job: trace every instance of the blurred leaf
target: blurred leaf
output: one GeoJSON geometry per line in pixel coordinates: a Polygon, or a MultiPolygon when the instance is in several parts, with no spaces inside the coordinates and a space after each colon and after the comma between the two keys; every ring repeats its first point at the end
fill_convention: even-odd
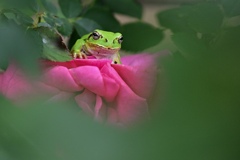
{"type": "Polygon", "coordinates": [[[48,12],[49,13],[55,13],[56,14],[57,13],[57,9],[55,4],[52,4],[54,3],[48,0],[41,0],[42,3],[44,7],[48,12]]]}
{"type": "Polygon", "coordinates": [[[82,5],[81,7],[81,2],[78,0],[58,0],[58,2],[61,8],[61,10],[66,17],[71,18],[76,17],[81,13],[82,5]]]}
{"type": "Polygon", "coordinates": [[[211,53],[208,49],[204,42],[202,40],[198,39],[196,35],[195,34],[185,33],[177,33],[172,36],[172,39],[174,43],[180,52],[185,56],[189,58],[198,58],[202,56],[205,56],[211,53]]]}
{"type": "Polygon", "coordinates": [[[91,32],[96,29],[102,29],[102,27],[94,21],[90,19],[84,18],[82,18],[76,21],[74,26],[75,26],[76,31],[77,31],[79,36],[82,36],[91,32]]]}
{"type": "Polygon", "coordinates": [[[192,30],[188,25],[187,21],[186,20],[190,11],[190,7],[188,6],[182,6],[182,7],[170,9],[163,11],[159,12],[157,15],[158,20],[161,26],[171,29],[174,32],[178,32],[182,31],[187,32],[191,32],[192,30]]]}
{"type": "Polygon", "coordinates": [[[11,20],[11,19],[15,21],[18,25],[19,24],[27,26],[31,26],[33,23],[33,19],[31,17],[16,9],[4,9],[1,11],[4,16],[8,19],[11,20]]]}
{"type": "Polygon", "coordinates": [[[221,0],[221,3],[224,9],[226,14],[227,14],[227,16],[231,17],[240,15],[240,9],[239,11],[240,5],[240,1],[238,0],[221,0]]]}
{"type": "Polygon", "coordinates": [[[189,12],[189,15],[187,20],[190,27],[196,31],[196,32],[205,33],[210,33],[217,32],[220,28],[222,24],[223,18],[223,14],[218,5],[216,4],[208,3],[204,3],[202,4],[196,5],[191,8],[191,12],[189,12]]]}
{"type": "Polygon", "coordinates": [[[39,33],[40,31],[43,41],[43,51],[41,57],[52,61],[57,61],[61,62],[64,61],[68,61],[72,59],[68,51],[67,45],[66,45],[64,40],[62,36],[54,29],[47,27],[40,27],[37,29],[39,33]]]}
{"type": "Polygon", "coordinates": [[[134,0],[103,0],[105,4],[109,6],[113,12],[115,12],[119,13],[124,14],[135,17],[140,19],[142,16],[142,8],[141,4],[134,0]]]}
{"type": "Polygon", "coordinates": [[[27,9],[29,8],[31,3],[32,3],[32,0],[23,0],[19,1],[15,0],[0,0],[0,4],[1,8],[16,8],[20,10],[21,9],[27,9]]]}
{"type": "Polygon", "coordinates": [[[39,160],[70,160],[81,159],[88,160],[99,159],[99,160],[114,159],[121,155],[118,153],[116,157],[117,150],[113,150],[120,140],[117,133],[113,131],[113,130],[95,123],[83,115],[80,108],[70,103],[57,103],[53,104],[45,103],[43,104],[38,102],[28,107],[22,108],[18,108],[10,106],[1,106],[0,119],[1,119],[0,124],[1,129],[0,132],[0,140],[4,142],[0,144],[0,147],[4,149],[7,153],[15,158],[25,160],[30,160],[34,159],[39,160]],[[92,150],[94,150],[94,154],[90,154],[92,150]]]}
{"type": "Polygon", "coordinates": [[[0,27],[0,35],[1,33],[0,42],[1,46],[0,49],[0,53],[1,57],[5,57],[2,59],[3,58],[0,59],[1,63],[2,61],[11,60],[15,60],[19,62],[23,68],[27,69],[25,70],[36,72],[37,66],[37,60],[40,56],[40,54],[42,50],[42,40],[38,33],[32,30],[24,31],[22,28],[12,24],[1,24],[0,27]]]}
{"type": "Polygon", "coordinates": [[[54,48],[54,47],[50,45],[44,44],[43,53],[42,58],[47,59],[52,61],[63,62],[72,60],[72,58],[68,52],[59,50],[60,49],[54,48]]]}
{"type": "Polygon", "coordinates": [[[33,73],[37,73],[38,68],[37,61],[42,51],[42,40],[40,36],[36,31],[30,30],[26,31],[20,27],[10,23],[8,24],[0,24],[0,45],[1,43],[0,52],[0,56],[4,58],[0,58],[0,63],[10,59],[11,60],[15,60],[20,63],[21,67],[22,67],[27,71],[33,73]]]}
{"type": "Polygon", "coordinates": [[[120,30],[120,24],[113,15],[114,14],[107,9],[108,8],[100,7],[93,7],[87,11],[84,15],[84,18],[86,18],[90,19],[94,21],[102,27],[102,29],[109,31],[116,32],[120,30]]]}
{"type": "Polygon", "coordinates": [[[62,18],[58,18],[58,24],[56,25],[58,25],[57,29],[62,35],[66,36],[70,36],[70,34],[71,34],[73,29],[71,23],[66,19],[62,18]]]}
{"type": "Polygon", "coordinates": [[[153,46],[159,43],[163,38],[163,33],[161,29],[156,28],[149,24],[140,22],[136,22],[134,23],[130,23],[123,25],[120,31],[123,34],[124,40],[122,44],[122,48],[125,50],[135,52],[141,51],[148,48],[153,46]]]}
{"type": "Polygon", "coordinates": [[[221,32],[212,44],[213,49],[216,50],[217,53],[224,53],[229,55],[230,56],[235,53],[240,53],[240,47],[238,42],[240,42],[240,26],[236,27],[234,27],[225,29],[221,32]]]}
{"type": "Polygon", "coordinates": [[[42,22],[37,26],[42,26],[49,27],[53,29],[57,28],[56,29],[63,35],[66,36],[70,36],[70,35],[72,32],[72,25],[69,21],[69,20],[64,18],[60,18],[51,14],[46,14],[48,15],[44,16],[44,20],[47,22],[42,22]]]}
{"type": "Polygon", "coordinates": [[[6,22],[8,19],[4,14],[0,12],[0,22],[6,22]]]}
{"type": "Polygon", "coordinates": [[[240,110],[239,106],[238,89],[240,85],[240,75],[238,69],[240,67],[239,58],[228,56],[229,58],[224,57],[220,55],[210,56],[192,61],[187,61],[184,59],[173,59],[169,56],[169,61],[164,61],[164,70],[166,81],[161,79],[161,83],[158,89],[165,89],[165,94],[159,96],[160,100],[163,95],[165,100],[164,102],[159,101],[159,103],[155,105],[155,108],[162,107],[159,111],[155,113],[154,122],[155,129],[147,128],[149,135],[144,137],[151,137],[152,141],[148,143],[152,146],[150,146],[145,143],[148,147],[153,149],[155,154],[160,156],[160,159],[195,159],[199,160],[204,159],[208,160],[215,159],[222,160],[229,159],[239,160],[240,155],[238,151],[240,129],[236,126],[240,126],[239,116],[240,110]]]}

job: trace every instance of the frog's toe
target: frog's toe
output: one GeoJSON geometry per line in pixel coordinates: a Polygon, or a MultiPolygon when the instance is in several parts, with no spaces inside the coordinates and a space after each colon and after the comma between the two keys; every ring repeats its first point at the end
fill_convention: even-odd
{"type": "Polygon", "coordinates": [[[87,58],[86,54],[80,52],[77,52],[73,53],[73,58],[75,59],[79,58],[80,59],[87,59],[87,58]]]}

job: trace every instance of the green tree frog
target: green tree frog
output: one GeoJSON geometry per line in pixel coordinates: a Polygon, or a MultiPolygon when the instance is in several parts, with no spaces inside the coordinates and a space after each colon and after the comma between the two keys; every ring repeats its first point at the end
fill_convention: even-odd
{"type": "Polygon", "coordinates": [[[97,58],[98,59],[108,59],[112,60],[112,63],[117,64],[121,64],[119,51],[121,47],[121,44],[123,40],[123,37],[121,33],[115,33],[97,29],[90,33],[83,36],[79,39],[76,42],[73,46],[71,50],[71,55],[72,53],[73,58],[81,58],[86,59],[88,55],[89,56],[93,56],[97,58]]]}

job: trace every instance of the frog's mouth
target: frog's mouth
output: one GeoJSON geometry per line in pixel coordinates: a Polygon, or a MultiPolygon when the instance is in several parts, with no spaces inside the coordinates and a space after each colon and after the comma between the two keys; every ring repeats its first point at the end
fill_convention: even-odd
{"type": "Polygon", "coordinates": [[[85,51],[89,52],[87,53],[91,55],[95,55],[102,56],[100,55],[104,56],[108,55],[112,55],[119,51],[120,48],[118,48],[104,47],[94,44],[89,44],[85,47],[87,47],[85,51]]]}

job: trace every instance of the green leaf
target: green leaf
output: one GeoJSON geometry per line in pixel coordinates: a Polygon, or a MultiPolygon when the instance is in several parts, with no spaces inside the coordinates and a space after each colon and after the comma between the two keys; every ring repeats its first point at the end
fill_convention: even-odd
{"type": "Polygon", "coordinates": [[[8,19],[3,13],[0,13],[0,22],[6,22],[8,19]]]}
{"type": "Polygon", "coordinates": [[[33,19],[31,17],[16,9],[3,9],[2,12],[3,16],[10,20],[14,20],[17,24],[20,24],[26,26],[31,26],[33,23],[33,19]]]}
{"type": "Polygon", "coordinates": [[[42,57],[42,58],[57,62],[63,62],[72,60],[72,58],[69,53],[70,52],[60,50],[48,44],[44,44],[43,52],[42,57]]]}
{"type": "Polygon", "coordinates": [[[110,7],[113,12],[115,12],[127,15],[138,18],[140,19],[142,16],[142,8],[141,4],[134,0],[103,0],[106,5],[110,7]]]}
{"type": "Polygon", "coordinates": [[[68,50],[67,46],[64,41],[62,35],[61,35],[54,29],[52,29],[48,27],[39,27],[38,30],[38,32],[40,32],[42,36],[43,42],[43,51],[41,57],[52,61],[57,61],[62,62],[72,60],[72,58],[69,53],[68,50]]]}
{"type": "Polygon", "coordinates": [[[240,37],[240,26],[236,27],[229,28],[222,30],[222,32],[216,38],[214,42],[211,46],[212,46],[214,50],[216,50],[217,53],[223,53],[228,55],[229,56],[233,54],[238,54],[239,56],[240,50],[240,45],[239,47],[240,37]]]}
{"type": "Polygon", "coordinates": [[[131,23],[123,25],[121,29],[121,33],[123,34],[124,40],[122,44],[122,48],[125,50],[134,52],[141,51],[148,48],[153,46],[159,43],[163,38],[163,33],[161,29],[156,28],[149,24],[140,22],[133,22],[135,23],[131,23]]]}
{"type": "Polygon", "coordinates": [[[15,0],[6,0],[8,1],[4,0],[1,0],[0,2],[1,8],[16,8],[20,10],[24,9],[28,9],[29,8],[31,3],[32,3],[32,0],[23,0],[19,1],[15,0]]]}
{"type": "Polygon", "coordinates": [[[41,0],[42,3],[44,7],[48,12],[49,13],[55,13],[56,15],[57,11],[56,5],[52,4],[54,3],[48,0],[41,0]]]}
{"type": "Polygon", "coordinates": [[[170,29],[174,32],[182,32],[180,31],[187,32],[191,32],[192,30],[188,25],[187,21],[186,20],[188,16],[190,11],[190,7],[188,6],[182,6],[182,7],[170,9],[163,11],[159,12],[157,15],[158,20],[161,26],[165,27],[166,28],[170,29]]]}
{"type": "Polygon", "coordinates": [[[189,26],[197,32],[204,33],[212,33],[217,32],[220,28],[222,24],[223,20],[223,14],[217,4],[208,3],[204,3],[202,4],[196,5],[191,8],[191,12],[189,12],[188,19],[187,19],[189,26]]]}
{"type": "Polygon", "coordinates": [[[1,46],[0,49],[0,56],[4,58],[0,58],[0,63],[5,61],[11,60],[9,61],[15,60],[19,63],[22,68],[29,72],[33,73],[37,73],[38,69],[38,60],[40,57],[42,50],[42,40],[39,34],[35,31],[29,29],[28,31],[25,30],[20,27],[10,23],[6,24],[0,24],[0,36],[1,34],[0,41],[1,46]]]}
{"type": "Polygon", "coordinates": [[[239,10],[240,6],[240,1],[238,0],[221,0],[221,3],[224,9],[226,14],[228,15],[226,16],[232,17],[240,15],[240,8],[239,10]]]}
{"type": "Polygon", "coordinates": [[[102,27],[102,29],[109,31],[115,32],[119,31],[120,27],[120,24],[113,15],[113,13],[106,8],[102,7],[93,7],[87,11],[84,15],[84,18],[87,18],[92,20],[96,22],[102,27]]]}
{"type": "Polygon", "coordinates": [[[58,2],[60,6],[61,10],[66,17],[70,18],[77,17],[81,12],[82,7],[81,4],[80,0],[58,0],[58,2]]]}
{"type": "Polygon", "coordinates": [[[195,34],[185,33],[177,33],[172,36],[172,39],[174,43],[180,52],[186,57],[191,59],[194,58],[198,58],[210,54],[210,52],[204,42],[198,38],[197,37],[195,34]]]}
{"type": "Polygon", "coordinates": [[[83,19],[80,19],[76,21],[74,26],[75,26],[76,31],[77,31],[79,36],[82,36],[91,32],[96,29],[102,29],[102,27],[94,21],[90,19],[85,18],[81,18],[83,19]]]}
{"type": "Polygon", "coordinates": [[[60,33],[65,36],[70,36],[70,34],[71,34],[73,29],[71,23],[67,20],[69,19],[62,18],[58,18],[58,21],[57,28],[60,33]]]}

